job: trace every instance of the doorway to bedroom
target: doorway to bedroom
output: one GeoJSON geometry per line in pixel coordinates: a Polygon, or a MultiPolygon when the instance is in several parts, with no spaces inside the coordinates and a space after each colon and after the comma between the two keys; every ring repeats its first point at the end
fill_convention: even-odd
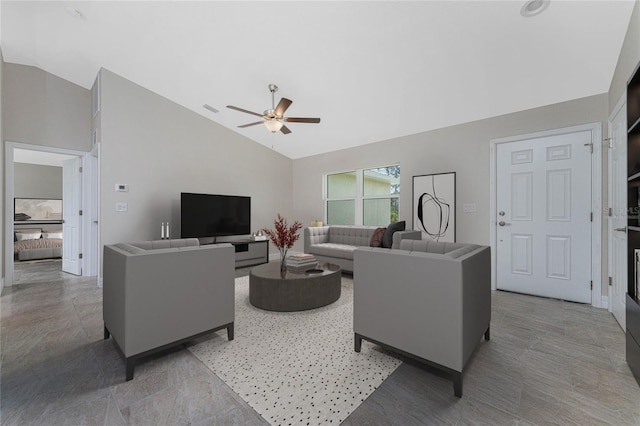
{"type": "Polygon", "coordinates": [[[97,267],[98,242],[97,233],[97,171],[97,155],[54,148],[8,143],[5,160],[7,173],[5,206],[6,218],[5,273],[6,285],[52,282],[74,275],[95,276],[97,267]]]}
{"type": "Polygon", "coordinates": [[[15,148],[13,157],[14,176],[14,284],[33,282],[53,281],[60,278],[62,272],[63,238],[63,166],[65,161],[77,159],[76,156],[15,148]]]}

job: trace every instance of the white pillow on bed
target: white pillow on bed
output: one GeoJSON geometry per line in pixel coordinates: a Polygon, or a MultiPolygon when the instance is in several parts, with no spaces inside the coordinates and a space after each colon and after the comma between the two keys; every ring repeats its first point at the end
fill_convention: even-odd
{"type": "Polygon", "coordinates": [[[42,234],[43,239],[44,238],[55,239],[62,239],[62,232],[59,232],[55,233],[51,232],[47,233],[46,232],[42,234]]]}
{"type": "Polygon", "coordinates": [[[42,233],[22,233],[16,232],[16,237],[17,241],[29,240],[33,240],[40,239],[42,235],[42,233]]]}

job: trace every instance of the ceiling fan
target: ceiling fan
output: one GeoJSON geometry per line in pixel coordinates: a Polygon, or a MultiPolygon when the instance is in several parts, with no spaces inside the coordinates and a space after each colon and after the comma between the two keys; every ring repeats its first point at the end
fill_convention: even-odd
{"type": "Polygon", "coordinates": [[[269,84],[268,87],[272,96],[272,108],[267,110],[262,114],[254,112],[231,105],[227,105],[228,108],[256,116],[262,117],[263,120],[238,126],[240,128],[244,128],[264,123],[268,130],[274,133],[279,130],[284,134],[288,134],[292,131],[283,123],[287,122],[296,123],[319,123],[321,118],[285,117],[284,114],[292,103],[292,101],[286,98],[281,98],[281,99],[276,107],[274,95],[278,90],[278,86],[274,84],[269,84]]]}

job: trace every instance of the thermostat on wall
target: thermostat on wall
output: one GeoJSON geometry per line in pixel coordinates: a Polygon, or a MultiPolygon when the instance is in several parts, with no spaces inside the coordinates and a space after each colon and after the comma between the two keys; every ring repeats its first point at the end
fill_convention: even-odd
{"type": "Polygon", "coordinates": [[[115,190],[118,192],[128,192],[128,184],[117,184],[116,182],[115,186],[115,190]]]}

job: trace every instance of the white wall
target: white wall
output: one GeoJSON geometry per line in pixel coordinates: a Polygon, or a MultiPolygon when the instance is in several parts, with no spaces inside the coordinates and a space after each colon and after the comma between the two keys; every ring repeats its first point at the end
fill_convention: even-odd
{"type": "Polygon", "coordinates": [[[295,160],[293,167],[293,189],[294,217],[308,225],[311,220],[323,217],[322,188],[323,174],[397,163],[401,166],[400,220],[407,220],[407,227],[412,229],[412,176],[456,171],[456,229],[457,241],[489,245],[490,151],[490,139],[595,122],[605,122],[607,118],[608,98],[606,93],[599,95],[450,127],[335,152],[295,160]],[[477,213],[462,213],[463,203],[477,203],[477,213]]]}
{"type": "Polygon", "coordinates": [[[62,167],[22,163],[14,163],[14,197],[19,198],[33,198],[56,199],[62,199],[62,167]]]}
{"type": "Polygon", "coordinates": [[[609,111],[612,112],[621,96],[625,92],[628,81],[629,80],[640,61],[640,1],[636,0],[635,5],[621,50],[609,90],[609,111]]]}
{"type": "Polygon", "coordinates": [[[271,226],[277,213],[292,217],[292,160],[279,154],[133,83],[107,70],[101,70],[101,97],[100,129],[101,145],[101,228],[102,244],[160,238],[160,223],[170,221],[173,237],[180,237],[180,192],[188,192],[252,196],[252,229],[271,226]],[[128,212],[115,212],[115,202],[128,202],[128,212]],[[113,190],[116,183],[129,184],[129,192],[124,193],[113,190]]]}

